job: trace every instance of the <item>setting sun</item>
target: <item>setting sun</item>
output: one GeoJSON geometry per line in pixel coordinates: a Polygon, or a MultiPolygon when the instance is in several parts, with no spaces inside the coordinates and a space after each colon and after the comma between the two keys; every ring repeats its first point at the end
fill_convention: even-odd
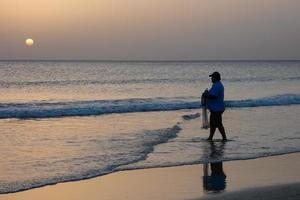
{"type": "Polygon", "coordinates": [[[27,46],[32,46],[34,43],[33,39],[28,38],[28,40],[27,38],[25,42],[27,46]]]}

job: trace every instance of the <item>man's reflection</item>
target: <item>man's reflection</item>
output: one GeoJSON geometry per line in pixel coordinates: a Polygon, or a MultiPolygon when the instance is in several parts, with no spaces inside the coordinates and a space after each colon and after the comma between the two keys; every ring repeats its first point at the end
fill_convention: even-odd
{"type": "MultiPolygon", "coordinates": [[[[213,163],[208,163],[203,165],[204,176],[203,177],[203,186],[205,191],[208,192],[222,192],[226,187],[226,176],[223,170],[223,162],[211,162],[213,163]]],[[[212,141],[209,146],[209,154],[208,154],[210,159],[214,159],[219,160],[217,159],[222,159],[225,143],[221,142],[222,143],[216,143],[212,141]]]]}

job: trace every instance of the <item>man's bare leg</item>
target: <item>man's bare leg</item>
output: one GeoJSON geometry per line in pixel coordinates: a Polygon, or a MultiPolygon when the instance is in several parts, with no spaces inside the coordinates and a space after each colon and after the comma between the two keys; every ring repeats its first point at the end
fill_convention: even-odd
{"type": "Polygon", "coordinates": [[[210,127],[210,134],[208,139],[206,140],[212,140],[215,132],[216,130],[216,128],[214,127],[210,127]]]}

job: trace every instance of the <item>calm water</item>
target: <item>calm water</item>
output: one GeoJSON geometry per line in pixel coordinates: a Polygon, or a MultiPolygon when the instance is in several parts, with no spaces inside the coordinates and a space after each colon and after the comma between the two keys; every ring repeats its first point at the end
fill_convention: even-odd
{"type": "Polygon", "coordinates": [[[132,62],[0,62],[0,116],[1,120],[0,149],[2,155],[0,159],[0,193],[4,193],[28,189],[52,183],[88,178],[120,170],[201,163],[228,160],[247,159],[300,151],[300,62],[132,62]],[[217,132],[213,146],[205,141],[209,131],[201,129],[201,117],[193,117],[195,113],[200,113],[199,97],[204,89],[209,88],[211,84],[208,75],[214,71],[220,71],[225,88],[225,97],[227,109],[224,115],[224,123],[229,140],[226,144],[219,141],[220,136],[217,132]]]}

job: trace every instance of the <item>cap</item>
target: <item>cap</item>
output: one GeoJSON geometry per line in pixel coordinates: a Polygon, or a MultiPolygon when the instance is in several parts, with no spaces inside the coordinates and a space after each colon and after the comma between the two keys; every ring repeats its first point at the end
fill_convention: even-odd
{"type": "Polygon", "coordinates": [[[213,73],[208,76],[210,77],[214,77],[219,80],[221,80],[221,76],[219,72],[216,71],[214,72],[213,73]]]}

